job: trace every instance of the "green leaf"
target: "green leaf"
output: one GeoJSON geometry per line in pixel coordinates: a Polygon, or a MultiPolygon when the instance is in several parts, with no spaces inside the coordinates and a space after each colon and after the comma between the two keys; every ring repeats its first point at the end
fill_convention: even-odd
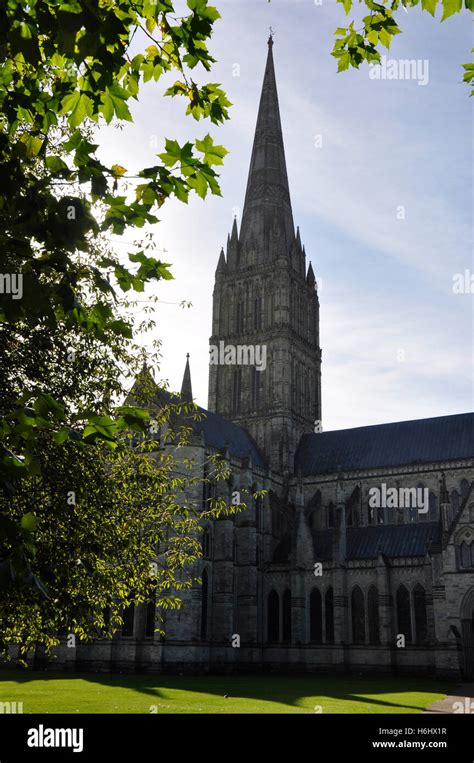
{"type": "Polygon", "coordinates": [[[462,8],[462,0],[442,0],[443,8],[443,13],[441,19],[442,22],[447,18],[456,13],[460,12],[462,8]]]}
{"type": "Polygon", "coordinates": [[[28,532],[33,532],[39,524],[40,520],[37,516],[30,512],[22,516],[21,521],[21,528],[28,532]]]}
{"type": "Polygon", "coordinates": [[[46,166],[51,172],[55,173],[59,172],[63,170],[70,171],[67,165],[60,157],[56,156],[47,156],[45,162],[46,166]]]}
{"type": "Polygon", "coordinates": [[[340,72],[348,69],[351,59],[349,52],[344,52],[341,56],[339,60],[338,67],[338,72],[340,72]]]}
{"type": "Polygon", "coordinates": [[[21,141],[26,148],[26,152],[27,156],[32,157],[37,156],[44,142],[38,137],[28,133],[24,133],[21,137],[21,141]]]}
{"type": "Polygon", "coordinates": [[[439,0],[421,0],[422,9],[426,11],[432,15],[434,18],[436,8],[438,1],[439,0]]]}
{"type": "Polygon", "coordinates": [[[222,146],[214,144],[211,136],[208,133],[203,140],[196,140],[195,144],[197,150],[204,153],[204,163],[211,165],[219,165],[223,164],[223,159],[229,152],[222,146]]]}
{"type": "Polygon", "coordinates": [[[378,44],[379,37],[377,32],[374,30],[372,30],[367,33],[367,40],[374,46],[378,44]]]}
{"type": "Polygon", "coordinates": [[[69,114],[68,120],[71,127],[76,127],[83,122],[86,117],[93,117],[93,105],[91,100],[87,94],[76,91],[73,93],[65,97],[62,102],[61,114],[69,114]]]}

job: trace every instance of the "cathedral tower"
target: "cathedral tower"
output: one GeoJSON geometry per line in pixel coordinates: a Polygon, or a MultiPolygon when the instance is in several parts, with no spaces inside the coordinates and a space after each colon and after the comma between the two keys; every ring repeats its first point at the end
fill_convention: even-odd
{"type": "Polygon", "coordinates": [[[319,344],[319,304],[312,264],[307,269],[305,250],[301,243],[299,229],[294,229],[272,52],[273,40],[269,37],[268,54],[258,114],[240,230],[235,219],[225,252],[221,251],[216,272],[213,299],[213,319],[210,354],[209,409],[247,429],[269,461],[272,469],[287,473],[293,471],[293,456],[301,434],[314,431],[315,421],[321,421],[321,352],[319,344]]]}

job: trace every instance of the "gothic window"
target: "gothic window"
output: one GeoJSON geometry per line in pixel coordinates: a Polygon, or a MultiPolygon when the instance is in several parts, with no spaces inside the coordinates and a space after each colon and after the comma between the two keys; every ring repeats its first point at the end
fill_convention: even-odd
{"type": "Polygon", "coordinates": [[[313,588],[310,595],[310,642],[321,643],[322,641],[322,599],[320,591],[316,588],[313,588]]]}
{"type": "Polygon", "coordinates": [[[237,304],[236,321],[236,333],[242,333],[244,330],[244,302],[240,300],[237,304]]]}
{"type": "Polygon", "coordinates": [[[259,408],[260,397],[261,383],[262,373],[253,365],[251,369],[252,389],[252,407],[254,410],[259,408]]]}
{"type": "Polygon", "coordinates": [[[368,615],[369,637],[369,643],[374,644],[380,644],[379,612],[378,601],[378,592],[375,586],[371,586],[368,593],[368,615]]]}
{"type": "Polygon", "coordinates": [[[233,408],[234,412],[238,412],[240,408],[241,402],[242,375],[241,368],[233,370],[233,389],[232,400],[233,408]]]}
{"type": "Polygon", "coordinates": [[[155,595],[153,592],[153,598],[147,603],[145,613],[145,637],[150,638],[154,638],[155,626],[156,609],[155,600],[155,595]]]}
{"type": "Polygon", "coordinates": [[[127,607],[125,608],[122,615],[123,621],[121,632],[122,637],[133,637],[134,633],[135,611],[135,606],[133,602],[127,607]]]}
{"type": "Polygon", "coordinates": [[[202,552],[203,558],[210,558],[210,546],[211,542],[209,529],[208,531],[207,527],[202,534],[202,552]]]}
{"type": "Polygon", "coordinates": [[[304,392],[304,410],[309,410],[310,408],[310,396],[309,377],[309,373],[307,369],[305,369],[304,376],[304,385],[305,383],[304,392]]]}
{"type": "Polygon", "coordinates": [[[359,526],[359,515],[358,508],[360,500],[360,489],[358,484],[354,489],[351,495],[346,503],[346,522],[347,526],[359,526]]]}
{"type": "Polygon", "coordinates": [[[459,553],[460,567],[465,569],[471,567],[471,550],[472,542],[470,545],[467,541],[463,541],[459,547],[459,553]]]}
{"type": "Polygon", "coordinates": [[[282,601],[282,629],[283,641],[287,642],[291,642],[291,594],[289,590],[285,590],[282,601]]]}
{"type": "Polygon", "coordinates": [[[435,494],[430,490],[429,497],[429,510],[427,514],[421,516],[428,517],[429,521],[436,521],[438,518],[438,500],[435,494]]]}
{"type": "Polygon", "coordinates": [[[268,640],[271,642],[275,642],[279,641],[279,596],[277,592],[273,590],[270,593],[268,597],[268,640]]]}
{"type": "Polygon", "coordinates": [[[335,523],[335,511],[333,502],[331,501],[328,506],[327,515],[327,522],[328,528],[333,528],[335,523]]]}
{"type": "Polygon", "coordinates": [[[460,504],[459,494],[457,490],[453,490],[451,493],[450,497],[451,501],[452,511],[453,518],[454,518],[459,510],[460,504]]]}
{"type": "Polygon", "coordinates": [[[426,598],[425,591],[422,586],[418,584],[415,588],[413,594],[416,644],[421,644],[427,641],[427,621],[426,598]]]}
{"type": "Polygon", "coordinates": [[[322,514],[322,506],[321,491],[318,489],[313,497],[309,503],[307,508],[308,516],[308,523],[310,528],[315,530],[319,530],[323,529],[322,514]]]}
{"type": "Polygon", "coordinates": [[[396,597],[397,619],[398,634],[403,634],[405,637],[406,643],[412,643],[412,629],[411,622],[410,599],[409,592],[405,586],[401,585],[398,589],[396,597]]]}
{"type": "Polygon", "coordinates": [[[460,496],[461,504],[462,506],[463,504],[466,499],[469,492],[469,484],[467,480],[463,479],[461,482],[460,489],[461,498],[460,496]]]}
{"type": "Polygon", "coordinates": [[[201,603],[201,640],[206,640],[207,636],[208,624],[208,605],[209,593],[208,574],[206,569],[204,569],[202,574],[201,603]]]}
{"type": "Polygon", "coordinates": [[[352,622],[352,628],[353,642],[356,644],[364,644],[366,639],[365,630],[365,615],[364,598],[362,590],[357,586],[352,590],[351,600],[352,622]]]}
{"type": "Polygon", "coordinates": [[[263,324],[263,301],[261,296],[257,296],[254,301],[254,329],[257,330],[261,329],[263,324]]]}
{"type": "Polygon", "coordinates": [[[331,586],[326,592],[325,597],[325,637],[326,643],[334,643],[334,599],[333,590],[331,586]]]}

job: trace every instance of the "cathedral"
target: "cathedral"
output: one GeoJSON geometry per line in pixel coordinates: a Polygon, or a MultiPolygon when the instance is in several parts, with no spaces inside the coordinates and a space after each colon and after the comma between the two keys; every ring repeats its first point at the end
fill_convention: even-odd
{"type": "MultiPolygon", "coordinates": [[[[470,413],[330,431],[322,427],[321,364],[317,280],[293,220],[273,59],[273,41],[270,37],[240,229],[236,220],[217,264],[213,302],[208,408],[194,425],[187,453],[203,477],[209,456],[220,453],[233,473],[225,488],[214,486],[227,500],[239,490],[265,491],[264,496],[248,501],[245,511],[210,522],[204,529],[199,573],[203,584],[183,593],[184,607],[165,613],[164,636],[154,633],[149,606],[129,612],[120,637],[71,650],[59,648],[64,666],[93,670],[167,672],[297,671],[302,672],[377,672],[474,679],[474,414],[470,413]]],[[[193,399],[188,358],[181,393],[185,400],[193,399]]],[[[205,505],[209,491],[201,486],[192,499],[205,505]]]]}

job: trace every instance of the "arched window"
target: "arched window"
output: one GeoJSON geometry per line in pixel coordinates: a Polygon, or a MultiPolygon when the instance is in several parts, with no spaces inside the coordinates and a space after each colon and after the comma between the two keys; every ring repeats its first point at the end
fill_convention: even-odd
{"type": "Polygon", "coordinates": [[[313,588],[310,595],[310,642],[322,643],[322,599],[320,591],[316,588],[313,588]]]}
{"type": "Polygon", "coordinates": [[[208,609],[209,589],[208,574],[206,569],[204,569],[202,575],[201,602],[201,640],[207,640],[208,620],[208,609]]]}
{"type": "Polygon", "coordinates": [[[471,545],[467,541],[463,541],[460,545],[459,549],[459,553],[460,567],[465,569],[471,567],[471,545]]]}
{"type": "Polygon", "coordinates": [[[153,598],[147,603],[145,613],[145,637],[150,638],[154,638],[155,628],[156,608],[155,601],[155,597],[153,593],[153,598]]]}
{"type": "Polygon", "coordinates": [[[334,599],[333,590],[331,586],[326,592],[325,597],[325,637],[326,643],[334,643],[334,599]]]}
{"type": "Polygon", "coordinates": [[[368,593],[368,614],[369,636],[369,644],[379,644],[380,642],[379,609],[378,604],[378,592],[375,586],[371,586],[368,593]]]}
{"type": "Polygon", "coordinates": [[[271,642],[279,642],[279,596],[276,591],[272,590],[268,597],[268,640],[271,642]]]}
{"type": "Polygon", "coordinates": [[[469,492],[469,484],[466,478],[461,481],[460,489],[461,499],[460,497],[461,503],[462,505],[466,499],[469,492]]]}
{"type": "Polygon", "coordinates": [[[352,492],[351,496],[349,498],[346,503],[346,522],[347,526],[359,526],[359,515],[358,508],[360,504],[360,487],[357,485],[352,492]]]}
{"type": "Polygon", "coordinates": [[[282,606],[282,621],[283,641],[287,642],[291,642],[291,594],[289,590],[286,590],[283,595],[282,606]]]}
{"type": "Polygon", "coordinates": [[[244,302],[240,300],[237,304],[236,317],[236,333],[241,333],[244,329],[244,302]]]}
{"type": "Polygon", "coordinates": [[[318,489],[310,501],[307,507],[308,521],[310,528],[316,530],[323,529],[322,510],[322,504],[321,491],[318,489]]]}
{"type": "Polygon", "coordinates": [[[426,642],[428,634],[427,623],[426,596],[424,588],[418,584],[413,591],[415,628],[415,633],[416,643],[421,644],[426,642]]]}
{"type": "Polygon", "coordinates": [[[425,518],[429,518],[430,521],[436,521],[438,518],[438,500],[435,494],[430,490],[429,497],[429,511],[426,515],[420,515],[425,518]]]}
{"type": "Polygon", "coordinates": [[[133,602],[127,607],[125,608],[122,615],[123,621],[121,632],[122,637],[133,637],[134,633],[135,615],[135,606],[133,602]]]}
{"type": "Polygon", "coordinates": [[[412,643],[411,611],[410,610],[410,600],[409,593],[405,586],[401,585],[398,589],[396,597],[398,634],[404,634],[406,643],[412,643]]]}
{"type": "Polygon", "coordinates": [[[251,371],[251,389],[252,409],[258,409],[260,401],[261,383],[262,377],[262,373],[258,370],[256,366],[252,366],[251,371]]]}
{"type": "Polygon", "coordinates": [[[242,375],[242,371],[240,368],[233,371],[233,382],[232,399],[234,413],[235,412],[239,411],[241,402],[242,375]]]}
{"type": "Polygon", "coordinates": [[[254,330],[258,330],[262,328],[263,311],[263,301],[261,296],[257,296],[254,300],[254,330]]]}
{"type": "Polygon", "coordinates": [[[365,616],[364,597],[360,588],[357,585],[352,592],[351,599],[352,621],[352,626],[353,642],[357,644],[365,643],[366,638],[365,631],[365,616]]]}
{"type": "Polygon", "coordinates": [[[457,490],[453,490],[450,495],[452,510],[452,514],[453,518],[455,518],[459,510],[460,506],[460,501],[459,494],[457,490]]]}
{"type": "Polygon", "coordinates": [[[210,548],[211,544],[210,533],[206,527],[202,535],[202,552],[203,558],[210,558],[210,548]]]}

